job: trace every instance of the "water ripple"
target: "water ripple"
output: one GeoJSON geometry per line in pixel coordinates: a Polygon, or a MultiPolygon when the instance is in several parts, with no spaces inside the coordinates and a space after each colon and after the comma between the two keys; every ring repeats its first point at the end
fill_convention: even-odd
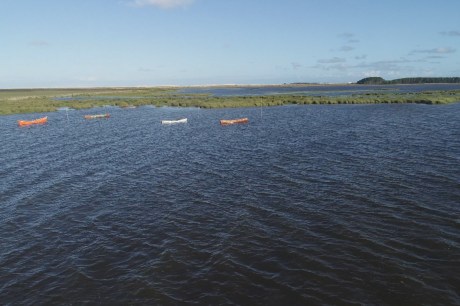
{"type": "Polygon", "coordinates": [[[289,106],[260,109],[230,109],[214,110],[155,108],[144,107],[130,110],[111,108],[111,119],[91,122],[82,119],[83,111],[69,112],[69,120],[60,113],[50,113],[48,125],[19,130],[14,124],[16,116],[0,117],[0,129],[6,144],[0,147],[0,153],[7,161],[0,169],[0,229],[3,234],[0,244],[0,299],[5,305],[27,304],[148,304],[173,305],[182,304],[291,305],[328,304],[413,305],[422,304],[443,305],[459,303],[457,266],[459,253],[460,147],[459,104],[442,107],[413,105],[289,106]],[[249,125],[221,127],[217,122],[221,117],[250,116],[249,125]],[[166,117],[189,117],[187,125],[161,126],[160,120],[166,117]]]}

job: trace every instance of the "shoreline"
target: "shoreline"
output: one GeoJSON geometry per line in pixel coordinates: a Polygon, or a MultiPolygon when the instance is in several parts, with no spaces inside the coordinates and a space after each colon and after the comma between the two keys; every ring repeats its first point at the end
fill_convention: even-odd
{"type": "Polygon", "coordinates": [[[402,84],[370,84],[348,83],[315,83],[292,83],[270,84],[231,84],[233,83],[225,84],[208,84],[186,85],[176,85],[172,84],[156,85],[119,86],[68,87],[42,87],[20,88],[0,88],[0,94],[3,92],[37,91],[83,91],[114,90],[157,89],[170,89],[193,88],[251,88],[255,87],[260,88],[299,87],[319,87],[342,86],[357,86],[361,87],[365,86],[374,87],[397,86],[407,86],[440,85],[460,85],[460,83],[424,83],[402,84]]]}

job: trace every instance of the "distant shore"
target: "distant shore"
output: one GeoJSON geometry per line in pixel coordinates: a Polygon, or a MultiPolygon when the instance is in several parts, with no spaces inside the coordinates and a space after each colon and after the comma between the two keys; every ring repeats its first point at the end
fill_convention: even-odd
{"type": "Polygon", "coordinates": [[[406,85],[419,84],[439,84],[443,83],[448,84],[460,84],[460,77],[410,77],[390,80],[386,80],[380,77],[368,77],[358,81],[357,84],[376,85],[401,85],[408,84],[406,85]]]}
{"type": "Polygon", "coordinates": [[[248,85],[229,84],[225,85],[174,86],[140,87],[107,87],[85,88],[23,89],[0,89],[0,115],[52,112],[62,108],[87,109],[109,105],[121,107],[133,107],[145,105],[181,107],[220,108],[252,107],[297,104],[361,104],[384,103],[408,103],[441,104],[460,102],[460,90],[448,90],[420,92],[410,92],[400,93],[381,91],[339,96],[320,93],[313,95],[309,95],[290,93],[280,93],[265,95],[225,96],[214,96],[206,92],[202,93],[185,94],[180,92],[182,88],[277,88],[314,86],[315,87],[328,86],[353,88],[355,84],[345,84],[287,83],[285,84],[261,85],[254,84],[248,85]]]}

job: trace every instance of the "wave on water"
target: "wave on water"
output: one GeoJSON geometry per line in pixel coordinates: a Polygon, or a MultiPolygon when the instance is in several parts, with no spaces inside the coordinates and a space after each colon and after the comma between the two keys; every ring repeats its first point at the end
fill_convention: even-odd
{"type": "Polygon", "coordinates": [[[0,132],[3,139],[0,154],[5,161],[0,168],[0,229],[3,234],[0,243],[0,300],[4,305],[34,304],[167,304],[304,305],[316,304],[451,305],[460,304],[458,267],[460,211],[460,104],[443,106],[411,105],[321,105],[215,110],[140,107],[130,110],[110,108],[111,118],[106,120],[84,121],[81,111],[49,113],[49,124],[22,129],[15,127],[16,116],[0,117],[0,132]],[[219,118],[249,117],[249,125],[220,126],[219,118]],[[188,124],[163,126],[162,118],[188,118],[188,124]]]}

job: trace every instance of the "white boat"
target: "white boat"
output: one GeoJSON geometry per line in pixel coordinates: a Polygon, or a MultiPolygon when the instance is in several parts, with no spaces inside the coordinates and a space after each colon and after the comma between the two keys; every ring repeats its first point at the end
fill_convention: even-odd
{"type": "Polygon", "coordinates": [[[187,118],[181,118],[183,119],[171,120],[161,120],[161,123],[164,124],[170,124],[183,123],[187,123],[187,118]]]}

